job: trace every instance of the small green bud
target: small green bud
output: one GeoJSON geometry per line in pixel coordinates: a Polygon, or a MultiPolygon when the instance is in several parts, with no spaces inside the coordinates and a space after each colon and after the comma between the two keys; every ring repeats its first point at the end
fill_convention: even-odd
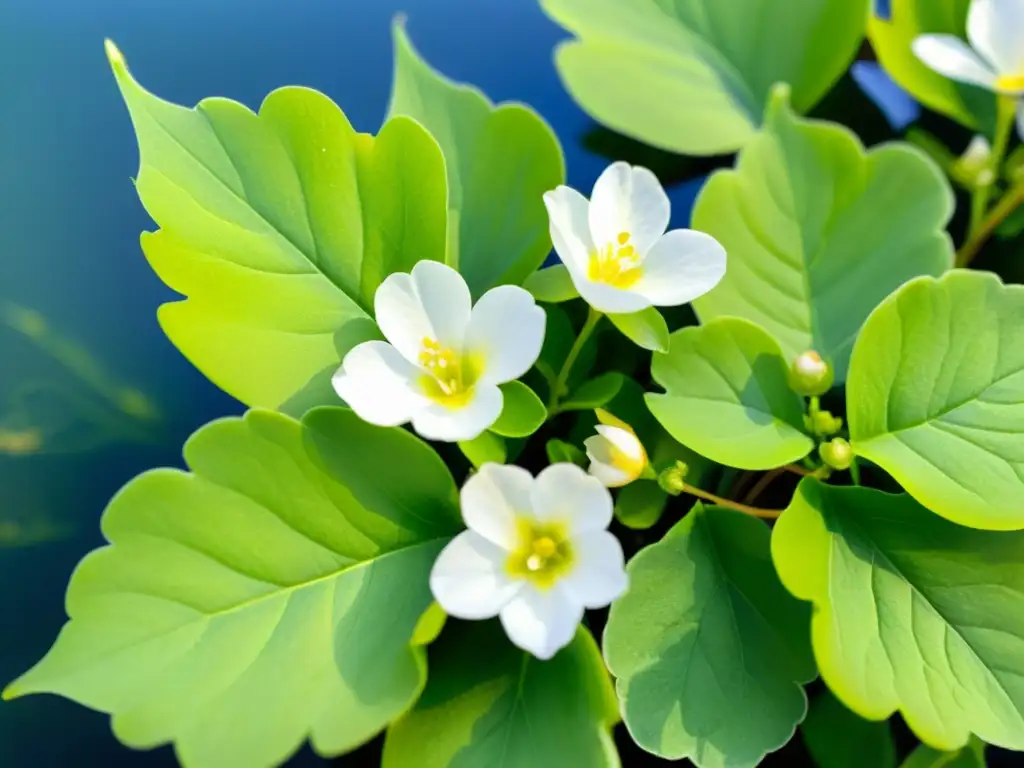
{"type": "Polygon", "coordinates": [[[995,173],[992,168],[992,152],[990,144],[985,137],[978,135],[973,138],[963,155],[957,159],[952,168],[951,172],[955,179],[969,189],[991,186],[996,180],[995,173]]]}
{"type": "Polygon", "coordinates": [[[822,444],[819,448],[819,454],[825,465],[834,469],[842,471],[848,469],[852,464],[854,457],[852,448],[848,442],[842,438],[836,437],[830,441],[822,444]]]}
{"type": "Polygon", "coordinates": [[[843,419],[832,415],[829,411],[821,410],[816,410],[804,416],[804,423],[806,428],[811,434],[821,437],[829,437],[838,433],[843,428],[843,419]]]}
{"type": "Polygon", "coordinates": [[[816,351],[810,350],[799,355],[794,361],[790,369],[788,378],[791,389],[802,396],[819,396],[827,392],[832,386],[834,379],[834,373],[832,368],[816,351]]]}
{"type": "Polygon", "coordinates": [[[658,476],[657,481],[660,487],[667,493],[673,496],[677,496],[684,492],[686,485],[685,480],[688,473],[688,464],[677,460],[674,464],[661,471],[658,476]]]}

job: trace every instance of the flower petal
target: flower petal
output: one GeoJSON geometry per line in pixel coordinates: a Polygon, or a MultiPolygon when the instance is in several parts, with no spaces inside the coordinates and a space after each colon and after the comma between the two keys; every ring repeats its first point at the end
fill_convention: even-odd
{"type": "Polygon", "coordinates": [[[515,466],[486,463],[471,477],[464,484],[460,494],[462,517],[468,528],[498,546],[509,551],[518,545],[516,522],[517,517],[532,506],[531,494],[534,478],[527,470],[515,466]]]}
{"type": "Polygon", "coordinates": [[[651,306],[651,302],[637,291],[620,289],[601,283],[592,281],[584,276],[576,274],[570,267],[569,271],[574,284],[581,296],[590,306],[599,311],[610,314],[628,314],[640,311],[651,306]]]}
{"type": "Polygon", "coordinates": [[[598,434],[606,439],[612,446],[623,454],[630,462],[646,462],[646,456],[643,446],[635,434],[623,428],[598,423],[595,428],[598,434]]]}
{"type": "Polygon", "coordinates": [[[477,620],[495,616],[523,588],[523,582],[512,580],[505,569],[508,553],[473,531],[465,531],[456,536],[442,551],[435,562],[429,580],[431,591],[445,613],[464,619],[477,620]]]}
{"type": "Polygon", "coordinates": [[[375,315],[377,324],[388,341],[396,347],[407,360],[417,365],[424,338],[432,339],[448,349],[461,350],[471,311],[471,296],[465,280],[454,269],[438,262],[424,260],[417,263],[411,273],[395,273],[386,278],[375,294],[375,315]]]}
{"type": "Polygon", "coordinates": [[[527,585],[500,611],[500,618],[507,635],[514,644],[542,660],[548,660],[572,641],[584,612],[584,607],[572,599],[556,584],[553,588],[542,591],[527,585]]]}
{"type": "Polygon", "coordinates": [[[625,591],[628,584],[623,551],[619,542],[614,535],[605,530],[584,535],[573,540],[574,568],[559,584],[573,600],[591,609],[607,606],[625,591]]]}
{"type": "Polygon", "coordinates": [[[919,59],[936,72],[955,80],[993,89],[996,77],[990,66],[985,62],[962,40],[952,35],[929,35],[918,36],[912,43],[912,50],[919,59]]]}
{"type": "MultiPolygon", "coordinates": [[[[615,488],[623,486],[631,482],[634,478],[626,472],[608,463],[597,461],[592,458],[592,462],[588,468],[588,473],[600,481],[606,488],[615,488]]],[[[588,456],[590,452],[588,449],[588,456]]]]}
{"type": "Polygon", "coordinates": [[[531,368],[539,356],[544,339],[546,315],[530,293],[520,287],[505,285],[487,291],[473,307],[464,343],[464,355],[479,355],[483,368],[480,381],[492,383],[503,383],[517,379],[531,368]]]}
{"type": "Polygon", "coordinates": [[[382,341],[370,341],[359,344],[346,354],[342,365],[332,378],[332,385],[339,396],[364,421],[381,426],[396,426],[410,421],[415,413],[429,402],[420,393],[417,386],[417,379],[420,374],[419,369],[410,363],[391,345],[382,341]]]}
{"type": "Polygon", "coordinates": [[[471,397],[462,407],[454,408],[431,401],[413,415],[412,421],[414,430],[421,436],[429,440],[453,442],[473,439],[477,437],[495,422],[500,414],[503,404],[503,396],[496,384],[480,383],[473,388],[471,397]]]}
{"type": "Polygon", "coordinates": [[[666,233],[653,247],[644,262],[642,276],[632,289],[644,296],[655,306],[676,306],[687,303],[705,294],[718,284],[726,272],[726,253],[724,247],[713,237],[703,232],[681,229],[666,233]]]}
{"type": "Polygon", "coordinates": [[[1018,0],[972,0],[968,14],[967,33],[972,47],[989,62],[998,74],[1007,75],[1024,74],[1024,4],[1018,0]]]}
{"type": "Polygon", "coordinates": [[[548,211],[550,232],[555,251],[566,266],[585,274],[591,254],[595,249],[591,236],[588,218],[590,203],[578,191],[563,185],[544,194],[543,199],[548,211]]]}
{"type": "Polygon", "coordinates": [[[612,164],[601,174],[594,186],[589,213],[589,225],[594,242],[599,248],[605,244],[616,243],[619,233],[628,233],[631,242],[641,255],[645,254],[666,230],[670,219],[670,201],[656,176],[648,169],[619,161],[612,164]]]}
{"type": "Polygon", "coordinates": [[[538,474],[534,482],[531,494],[534,517],[539,520],[557,520],[567,525],[570,536],[606,529],[611,522],[613,509],[611,494],[598,479],[587,474],[582,468],[570,463],[559,463],[547,467],[538,474]]]}

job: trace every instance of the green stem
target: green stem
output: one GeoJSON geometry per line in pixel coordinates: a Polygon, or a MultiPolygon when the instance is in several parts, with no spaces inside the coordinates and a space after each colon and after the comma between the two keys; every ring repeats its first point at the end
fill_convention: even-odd
{"type": "Polygon", "coordinates": [[[1015,98],[1000,93],[997,97],[997,110],[995,136],[989,166],[992,171],[993,183],[981,185],[975,190],[972,202],[971,224],[968,234],[968,241],[972,240],[979,232],[985,220],[994,183],[994,179],[998,178],[1009,144],[1014,124],[1016,105],[1015,98]]]}
{"type": "Polygon", "coordinates": [[[765,509],[750,506],[729,500],[708,492],[702,490],[691,485],[684,483],[683,488],[684,492],[723,507],[742,512],[749,515],[761,518],[772,519],[777,518],[781,515],[783,510],[765,509]]]}
{"type": "Polygon", "coordinates": [[[551,418],[559,413],[559,403],[573,366],[587,340],[589,339],[604,314],[590,307],[585,323],[568,354],[551,388],[548,406],[548,417],[551,418]]]}
{"type": "Polygon", "coordinates": [[[1024,203],[1024,184],[1019,184],[1008,191],[976,231],[963,245],[957,253],[956,262],[956,267],[965,267],[969,265],[998,227],[1019,207],[1024,203]]]}

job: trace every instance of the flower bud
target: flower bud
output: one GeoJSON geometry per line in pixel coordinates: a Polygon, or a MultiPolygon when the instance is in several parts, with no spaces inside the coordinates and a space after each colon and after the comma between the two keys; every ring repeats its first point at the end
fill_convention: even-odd
{"type": "Polygon", "coordinates": [[[639,478],[647,468],[648,462],[646,451],[637,436],[627,424],[616,419],[621,426],[613,426],[607,423],[601,423],[595,427],[597,434],[588,438],[584,442],[587,455],[591,462],[587,472],[597,478],[607,487],[611,488],[624,486],[639,478]]]}
{"type": "Polygon", "coordinates": [[[952,175],[965,186],[971,189],[989,186],[995,181],[995,173],[992,167],[992,150],[990,144],[984,136],[976,135],[972,140],[962,156],[956,160],[952,168],[952,175]]]}
{"type": "Polygon", "coordinates": [[[834,380],[834,373],[832,368],[816,351],[810,350],[801,354],[794,360],[789,372],[789,385],[793,391],[803,396],[819,396],[827,392],[831,387],[834,380]]]}
{"type": "Polygon", "coordinates": [[[843,428],[843,419],[832,415],[829,411],[823,410],[815,410],[804,416],[804,423],[807,430],[812,434],[819,437],[829,437],[838,433],[843,428]]]}
{"type": "Polygon", "coordinates": [[[674,464],[661,471],[658,476],[657,481],[660,487],[667,493],[673,496],[679,495],[685,491],[686,485],[685,481],[688,473],[688,464],[677,460],[674,464]]]}
{"type": "Polygon", "coordinates": [[[819,454],[825,465],[833,469],[842,471],[848,469],[853,462],[854,456],[851,445],[844,439],[837,437],[830,441],[822,444],[819,448],[819,454]]]}

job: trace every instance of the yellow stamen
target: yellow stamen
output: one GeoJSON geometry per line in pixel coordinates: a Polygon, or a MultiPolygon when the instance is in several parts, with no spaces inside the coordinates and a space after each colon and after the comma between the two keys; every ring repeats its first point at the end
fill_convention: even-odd
{"type": "Polygon", "coordinates": [[[1024,74],[1017,74],[1013,75],[1002,75],[997,78],[995,85],[997,91],[1012,93],[1024,92],[1024,74]]]}
{"type": "Polygon", "coordinates": [[[520,518],[517,524],[518,545],[511,553],[506,563],[506,570],[512,577],[526,579],[543,589],[551,588],[557,580],[571,569],[573,562],[573,555],[571,545],[567,537],[565,527],[558,523],[542,523],[520,518]]]}
{"type": "Polygon", "coordinates": [[[591,254],[588,270],[588,276],[592,281],[601,282],[622,289],[627,288],[638,281],[642,273],[639,253],[630,242],[631,235],[627,232],[621,232],[617,237],[617,244],[609,243],[591,254]]]}
{"type": "Polygon", "coordinates": [[[444,347],[435,339],[424,337],[421,342],[421,349],[418,361],[420,365],[426,372],[422,379],[423,388],[430,398],[446,406],[455,408],[464,406],[472,395],[472,381],[467,381],[459,355],[452,349],[444,347]]]}

